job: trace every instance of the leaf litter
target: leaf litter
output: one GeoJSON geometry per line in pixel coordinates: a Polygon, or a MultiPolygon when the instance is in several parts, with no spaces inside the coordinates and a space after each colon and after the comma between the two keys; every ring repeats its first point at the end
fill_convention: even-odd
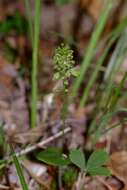
{"type": "MultiPolygon", "coordinates": [[[[38,103],[38,128],[33,130],[29,129],[29,99],[27,99],[27,94],[30,90],[29,82],[29,73],[24,76],[19,75],[19,71],[25,55],[23,52],[24,47],[28,41],[21,36],[19,37],[12,33],[12,37],[5,38],[10,46],[15,49],[20,46],[19,51],[14,62],[8,61],[6,56],[0,52],[0,118],[4,126],[5,133],[7,136],[7,140],[14,142],[16,152],[23,150],[22,148],[35,144],[41,140],[45,140],[50,136],[58,133],[61,128],[61,121],[59,116],[61,100],[57,96],[56,100],[56,104],[54,104],[54,100],[48,101],[51,98],[47,95],[48,100],[41,98],[38,103]]],[[[52,65],[52,53],[56,43],[61,37],[48,38],[48,34],[54,30],[58,33],[61,32],[64,37],[68,37],[71,33],[70,29],[76,16],[75,5],[67,5],[58,10],[54,5],[49,7],[45,4],[44,12],[42,16],[44,20],[42,23],[42,29],[45,18],[48,23],[42,31],[44,32],[40,45],[41,47],[39,52],[42,57],[40,74],[39,79],[39,83],[40,87],[38,91],[42,92],[45,88],[46,93],[52,90],[53,84],[51,81],[52,75],[51,77],[52,69],[48,67],[52,65]],[[62,26],[60,28],[61,31],[57,31],[57,24],[62,26]],[[60,15],[60,19],[55,19],[57,14],[60,15]],[[64,23],[69,21],[69,26],[64,23]],[[51,8],[53,13],[50,14],[51,8]],[[64,12],[68,12],[65,16],[64,12]],[[49,14],[49,18],[45,16],[49,14]],[[50,19],[52,16],[52,22],[50,19]]],[[[96,189],[102,190],[110,187],[104,185],[104,181],[109,184],[110,179],[115,185],[111,185],[112,189],[118,190],[120,187],[122,190],[121,181],[124,185],[124,190],[127,188],[126,167],[127,155],[126,151],[121,151],[117,152],[118,146],[122,149],[126,148],[126,140],[123,142],[114,141],[114,134],[120,139],[121,130],[111,133],[111,138],[110,151],[115,152],[111,154],[108,166],[112,170],[112,175],[116,177],[116,180],[113,177],[103,178],[103,183],[101,180],[93,179],[89,176],[86,177],[85,186],[85,190],[96,189]],[[121,142],[120,146],[117,144],[121,142]]],[[[78,99],[77,102],[69,107],[69,111],[66,122],[66,126],[70,125],[72,129],[71,133],[65,135],[64,148],[66,152],[72,148],[85,147],[90,140],[85,133],[87,130],[87,125],[89,122],[90,111],[94,109],[94,103],[88,104],[85,108],[77,109],[78,99]]],[[[31,190],[39,187],[38,183],[48,189],[54,182],[57,175],[57,169],[50,166],[39,164],[35,161],[32,161],[27,158],[22,161],[26,180],[27,180],[31,190]],[[46,184],[42,182],[46,180],[46,184]]],[[[77,45],[80,57],[82,54],[82,49],[86,46],[88,39],[87,31],[92,32],[93,23],[97,21],[98,15],[102,1],[92,1],[90,5],[88,1],[82,0],[83,9],[87,9],[89,14],[83,18],[87,26],[86,34],[76,32],[80,34],[77,38],[77,45]]],[[[20,189],[20,185],[19,185],[15,170],[13,165],[9,165],[6,169],[7,176],[6,174],[1,181],[0,179],[1,184],[0,188],[7,189],[11,187],[13,189],[20,189]]],[[[3,21],[7,15],[11,14],[18,8],[21,13],[24,14],[24,9],[21,1],[16,3],[10,1],[2,11],[0,17],[3,21]]],[[[61,138],[48,144],[54,146],[63,146],[63,141],[61,138]]],[[[99,142],[99,146],[105,147],[105,136],[99,142]]],[[[115,79],[117,84],[120,80],[121,74],[115,79]]],[[[4,43],[0,40],[0,44],[4,52],[4,43]]],[[[113,120],[120,120],[117,115],[113,120]]],[[[126,130],[126,126],[124,126],[122,130],[126,130]]],[[[81,30],[84,31],[84,25],[81,30]]],[[[111,26],[107,27],[109,31],[111,26]]],[[[126,62],[124,68],[126,70],[126,62]]],[[[66,190],[66,186],[62,188],[66,190]]],[[[93,93],[92,97],[94,97],[94,91],[93,93]]]]}

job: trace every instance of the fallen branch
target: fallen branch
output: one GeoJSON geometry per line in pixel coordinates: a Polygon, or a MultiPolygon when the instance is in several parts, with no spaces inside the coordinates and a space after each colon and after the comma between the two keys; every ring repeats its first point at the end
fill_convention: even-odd
{"type": "Polygon", "coordinates": [[[45,140],[42,141],[36,144],[26,148],[22,150],[21,151],[16,153],[16,156],[22,156],[27,154],[39,148],[41,148],[45,145],[49,143],[62,136],[62,135],[67,133],[71,131],[71,127],[69,127],[65,129],[50,137],[45,140]]]}
{"type": "MultiPolygon", "coordinates": [[[[64,130],[62,130],[54,135],[48,138],[47,139],[40,142],[36,144],[29,147],[27,147],[19,152],[16,153],[16,155],[17,157],[25,155],[39,148],[41,148],[45,146],[47,144],[51,142],[65,134],[71,131],[71,127],[69,127],[65,128],[64,130]]],[[[5,165],[11,163],[12,161],[12,157],[10,156],[8,156],[3,159],[5,160],[2,160],[1,164],[1,168],[0,168],[1,170],[4,166],[5,168],[5,165]]]]}
{"type": "Polygon", "coordinates": [[[6,189],[4,190],[9,190],[10,188],[11,187],[0,184],[0,189],[4,189],[2,190],[6,189]]]}

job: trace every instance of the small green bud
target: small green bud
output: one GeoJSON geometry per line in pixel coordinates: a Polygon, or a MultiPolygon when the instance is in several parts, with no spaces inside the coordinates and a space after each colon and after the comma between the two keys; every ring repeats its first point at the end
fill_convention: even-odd
{"type": "Polygon", "coordinates": [[[58,72],[54,74],[53,79],[55,80],[59,80],[60,76],[58,72]]]}
{"type": "Polygon", "coordinates": [[[74,77],[78,77],[79,73],[79,72],[76,68],[72,68],[70,72],[71,72],[71,73],[74,77]]]}

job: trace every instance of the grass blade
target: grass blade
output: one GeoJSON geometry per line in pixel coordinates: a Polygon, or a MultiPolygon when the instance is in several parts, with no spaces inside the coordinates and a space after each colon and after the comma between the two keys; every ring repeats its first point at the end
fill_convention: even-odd
{"type": "Polygon", "coordinates": [[[37,78],[38,70],[37,72],[38,68],[38,46],[39,42],[40,26],[40,21],[41,5],[41,0],[36,0],[35,3],[35,9],[34,30],[33,48],[32,57],[32,92],[31,96],[32,100],[31,111],[31,126],[32,128],[35,127],[36,123],[37,107],[37,78]]]}
{"type": "MultiPolygon", "coordinates": [[[[115,110],[114,110],[102,116],[98,124],[98,127],[97,125],[95,129],[95,126],[93,131],[91,131],[92,135],[92,140],[93,144],[96,144],[98,140],[105,131],[109,131],[110,130],[109,126],[107,130],[106,127],[110,119],[117,114],[121,112],[123,112],[127,113],[127,109],[125,108],[120,108],[115,110]]],[[[114,125],[112,128],[115,127],[114,125]]]]}
{"type": "Polygon", "coordinates": [[[97,77],[97,75],[100,70],[102,65],[105,60],[110,49],[113,43],[114,43],[121,33],[125,28],[127,25],[127,18],[126,18],[122,21],[123,22],[119,24],[116,29],[113,30],[108,36],[108,42],[107,46],[98,62],[97,63],[92,75],[84,91],[83,96],[80,102],[80,106],[85,106],[85,104],[89,95],[90,90],[95,81],[97,77]]]}
{"type": "Polygon", "coordinates": [[[115,92],[112,97],[110,105],[109,110],[113,110],[117,105],[118,101],[119,100],[121,96],[121,91],[122,93],[127,77],[127,73],[126,71],[121,81],[120,82],[120,83],[116,89],[115,92]]]}
{"type": "Polygon", "coordinates": [[[74,98],[77,94],[78,90],[83,79],[88,67],[90,64],[95,51],[95,48],[97,44],[99,38],[103,30],[108,17],[112,7],[113,3],[114,2],[110,0],[110,1],[107,2],[106,7],[104,5],[104,9],[102,11],[102,15],[101,15],[99,20],[93,33],[88,47],[82,63],[80,69],[80,74],[78,78],[76,80],[74,84],[72,94],[72,98],[74,98]]]}
{"type": "Polygon", "coordinates": [[[28,186],[25,180],[25,179],[21,166],[17,157],[12,146],[11,145],[12,156],[16,169],[20,182],[23,190],[29,190],[28,186]]]}
{"type": "Polygon", "coordinates": [[[116,75],[117,70],[118,71],[121,64],[122,63],[116,62],[121,55],[123,55],[124,50],[126,47],[125,38],[126,40],[126,32],[122,32],[124,33],[122,34],[120,39],[119,40],[115,50],[108,65],[107,69],[105,73],[104,80],[109,82],[113,80],[116,75]]]}
{"type": "Polygon", "coordinates": [[[121,64],[122,64],[127,52],[126,35],[126,30],[121,36],[121,37],[118,42],[118,45],[117,45],[113,55],[112,55],[111,59],[109,63],[109,68],[108,66],[107,71],[105,75],[105,87],[104,92],[106,93],[104,93],[100,102],[100,104],[103,109],[104,106],[107,110],[107,108],[106,108],[109,103],[110,97],[112,96],[112,92],[114,84],[114,81],[116,76],[119,71],[121,64]]]}

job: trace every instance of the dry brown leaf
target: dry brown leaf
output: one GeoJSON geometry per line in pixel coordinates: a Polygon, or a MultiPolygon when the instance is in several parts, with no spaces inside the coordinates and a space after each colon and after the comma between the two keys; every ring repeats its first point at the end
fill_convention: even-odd
{"type": "Polygon", "coordinates": [[[44,180],[44,176],[46,176],[47,169],[46,166],[42,165],[44,164],[40,164],[33,162],[32,162],[28,160],[24,160],[23,159],[22,164],[24,167],[28,172],[33,179],[35,179],[35,181],[36,181],[48,190],[49,189],[48,185],[50,185],[47,183],[50,183],[50,179],[44,180]]]}
{"type": "Polygon", "coordinates": [[[87,9],[88,11],[95,21],[97,20],[100,13],[100,11],[104,2],[105,1],[99,0],[80,0],[81,4],[82,7],[87,9]]]}
{"type": "Polygon", "coordinates": [[[125,187],[124,186],[124,190],[127,190],[127,151],[119,151],[121,152],[116,152],[111,155],[110,158],[108,165],[109,169],[111,170],[113,175],[115,176],[124,183],[125,187]]]}
{"type": "MultiPolygon", "coordinates": [[[[81,6],[84,10],[88,10],[87,11],[92,18],[95,22],[97,21],[100,15],[100,13],[104,4],[107,0],[103,1],[105,0],[101,1],[103,0],[79,0],[81,6]]],[[[113,7],[112,14],[114,14],[115,10],[122,5],[123,8],[124,6],[121,0],[116,0],[118,1],[114,2],[113,7]]],[[[119,19],[122,13],[122,11],[117,12],[118,17],[119,19]]],[[[110,21],[114,19],[113,16],[111,20],[110,18],[110,21]]]]}
{"type": "Polygon", "coordinates": [[[34,129],[23,132],[18,131],[16,130],[14,134],[13,133],[11,137],[10,135],[8,135],[10,140],[10,137],[12,140],[12,136],[13,136],[13,142],[15,142],[21,144],[28,144],[28,143],[32,144],[36,142],[43,134],[43,127],[38,127],[34,128],[34,129]]]}

